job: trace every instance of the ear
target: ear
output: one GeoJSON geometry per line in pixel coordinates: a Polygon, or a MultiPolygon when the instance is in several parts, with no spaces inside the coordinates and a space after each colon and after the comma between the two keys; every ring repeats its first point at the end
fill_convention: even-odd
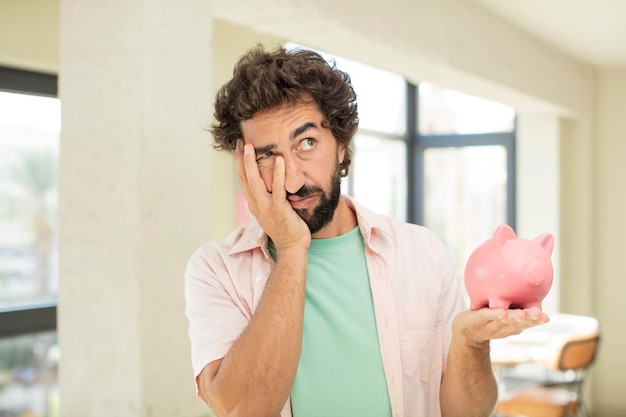
{"type": "Polygon", "coordinates": [[[339,164],[342,164],[344,160],[345,156],[346,149],[344,144],[338,143],[337,158],[338,156],[339,164]]]}
{"type": "Polygon", "coordinates": [[[551,255],[553,250],[554,244],[554,238],[552,234],[548,233],[544,233],[533,240],[538,243],[548,254],[549,255],[551,255]]]}
{"type": "Polygon", "coordinates": [[[492,241],[493,245],[497,247],[501,247],[509,240],[518,238],[513,229],[507,224],[499,225],[495,232],[492,241]]]}

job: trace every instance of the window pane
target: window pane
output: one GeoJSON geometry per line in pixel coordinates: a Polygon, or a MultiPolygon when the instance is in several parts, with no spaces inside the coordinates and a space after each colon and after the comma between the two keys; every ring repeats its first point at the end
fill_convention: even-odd
{"type": "Polygon", "coordinates": [[[57,175],[60,127],[60,100],[53,98],[0,92],[0,304],[23,303],[38,299],[56,297],[58,284],[57,267],[58,254],[57,247],[57,175]]]}
{"type": "Polygon", "coordinates": [[[380,138],[358,134],[354,140],[354,149],[351,169],[352,193],[354,198],[366,207],[378,213],[391,215],[402,220],[406,220],[407,197],[406,146],[404,141],[380,138]]]}
{"type": "Polygon", "coordinates": [[[59,352],[57,343],[56,332],[46,332],[37,334],[5,339],[0,339],[0,416],[59,417],[59,392],[57,380],[59,352]]]}
{"type": "Polygon", "coordinates": [[[406,132],[406,82],[402,76],[381,69],[357,62],[341,58],[336,59],[338,68],[348,73],[351,77],[352,83],[357,95],[360,128],[374,131],[401,135],[406,132]]]}
{"type": "Polygon", "coordinates": [[[506,222],[506,214],[507,194],[506,190],[507,174],[507,161],[506,148],[502,146],[474,146],[458,148],[428,148],[424,154],[425,182],[425,218],[425,224],[442,238],[451,252],[461,278],[468,257],[473,249],[491,236],[497,226],[506,222]]]}
{"type": "Polygon", "coordinates": [[[419,130],[421,134],[461,134],[499,132],[509,132],[513,130],[515,114],[514,109],[502,104],[452,90],[441,88],[423,81],[419,86],[419,130]]]}

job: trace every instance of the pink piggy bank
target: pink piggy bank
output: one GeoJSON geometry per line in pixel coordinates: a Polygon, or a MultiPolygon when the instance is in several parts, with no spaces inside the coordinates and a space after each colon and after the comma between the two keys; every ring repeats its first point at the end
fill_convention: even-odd
{"type": "Polygon", "coordinates": [[[545,233],[532,240],[517,237],[513,229],[507,225],[501,225],[496,230],[492,239],[485,242],[474,250],[470,256],[466,265],[464,279],[471,303],[470,308],[476,310],[484,307],[509,309],[537,307],[541,310],[541,303],[551,287],[553,278],[553,269],[551,261],[554,239],[551,234],[545,233]]]}

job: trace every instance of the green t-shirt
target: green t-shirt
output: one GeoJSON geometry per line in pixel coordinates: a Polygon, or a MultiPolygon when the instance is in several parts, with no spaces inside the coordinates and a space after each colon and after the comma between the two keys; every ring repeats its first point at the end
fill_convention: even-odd
{"type": "Polygon", "coordinates": [[[291,393],[291,405],[293,417],[347,417],[351,416],[368,417],[391,417],[390,401],[381,357],[362,236],[357,228],[350,233],[331,239],[313,239],[309,251],[304,318],[302,353],[291,393]]]}

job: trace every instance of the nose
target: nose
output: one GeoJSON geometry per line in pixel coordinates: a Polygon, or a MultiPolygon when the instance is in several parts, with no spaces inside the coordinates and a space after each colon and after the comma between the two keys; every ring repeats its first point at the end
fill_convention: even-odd
{"type": "Polygon", "coordinates": [[[546,279],[548,272],[545,266],[539,263],[532,263],[531,265],[527,265],[526,269],[527,275],[527,282],[532,286],[538,286],[542,284],[546,279]]]}
{"type": "Polygon", "coordinates": [[[304,185],[305,181],[305,177],[301,167],[300,162],[295,158],[291,156],[283,156],[285,164],[285,188],[288,193],[296,193],[304,185]]]}

